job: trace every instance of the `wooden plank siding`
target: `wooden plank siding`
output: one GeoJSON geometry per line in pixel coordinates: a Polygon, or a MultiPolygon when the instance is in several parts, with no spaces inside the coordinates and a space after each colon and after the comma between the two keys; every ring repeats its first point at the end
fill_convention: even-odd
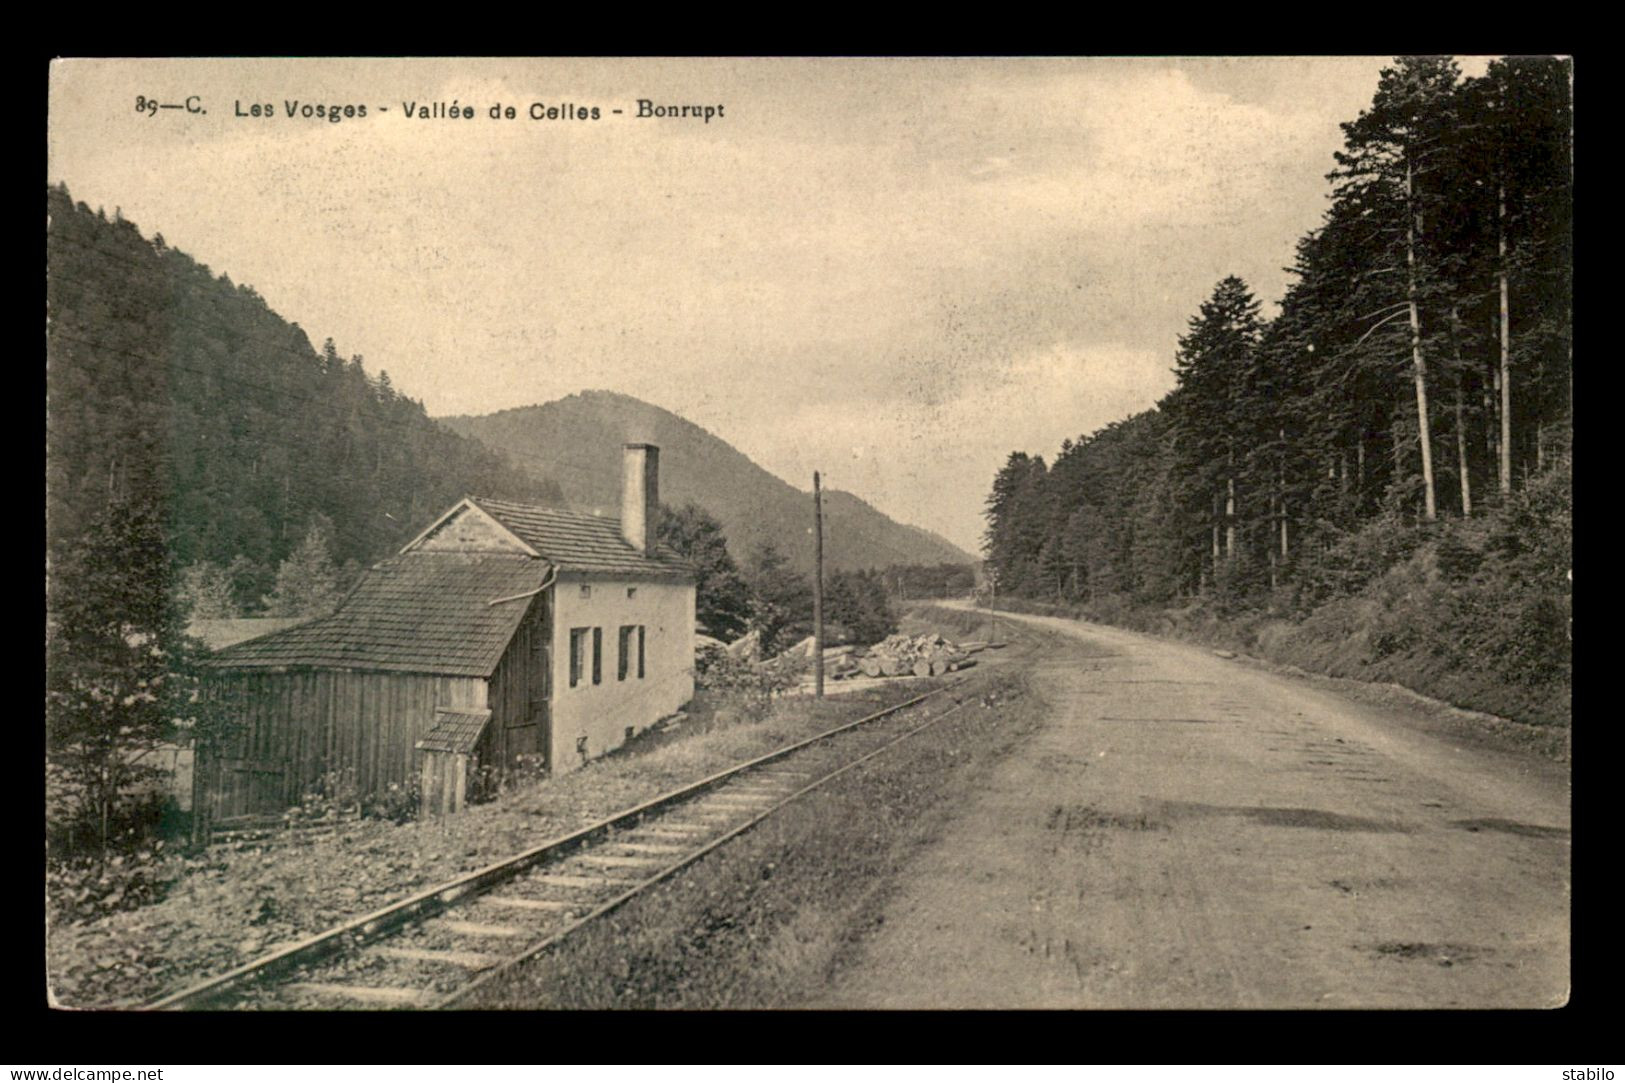
{"type": "Polygon", "coordinates": [[[550,687],[552,587],[531,599],[529,611],[519,625],[491,679],[488,707],[492,710],[492,723],[478,752],[480,763],[512,768],[519,756],[545,756],[548,748],[547,734],[550,687]]]}
{"type": "Polygon", "coordinates": [[[486,708],[487,685],[484,679],[423,674],[303,669],[283,672],[223,671],[210,679],[217,692],[230,697],[241,728],[205,771],[204,794],[215,820],[279,811],[319,785],[327,773],[353,770],[357,793],[383,792],[391,783],[409,784],[417,771],[415,743],[433,727],[436,707],[486,708]],[[274,772],[281,776],[274,784],[267,780],[274,772]]]}
{"type": "Polygon", "coordinates": [[[437,708],[491,709],[493,719],[467,767],[483,764],[512,768],[519,756],[546,756],[549,746],[552,589],[523,603],[528,608],[490,680],[427,674],[306,668],[285,670],[219,670],[209,677],[215,693],[231,697],[240,727],[233,741],[203,767],[198,792],[215,820],[280,812],[320,785],[328,773],[353,770],[356,793],[365,795],[422,779],[423,761],[415,746],[434,726],[437,708]]]}

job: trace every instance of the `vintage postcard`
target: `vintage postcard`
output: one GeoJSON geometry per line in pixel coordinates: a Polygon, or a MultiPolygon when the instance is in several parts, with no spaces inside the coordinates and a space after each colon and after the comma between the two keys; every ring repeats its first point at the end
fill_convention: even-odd
{"type": "Polygon", "coordinates": [[[760,1009],[1549,1009],[1569,1002],[1573,62],[1550,56],[60,59],[51,66],[47,187],[47,987],[54,1008],[167,1010],[760,1009]]]}

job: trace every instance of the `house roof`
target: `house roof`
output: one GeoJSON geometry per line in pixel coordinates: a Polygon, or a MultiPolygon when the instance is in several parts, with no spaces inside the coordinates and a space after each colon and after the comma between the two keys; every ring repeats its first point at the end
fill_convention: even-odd
{"type": "Polygon", "coordinates": [[[493,673],[528,606],[527,593],[539,590],[551,568],[547,561],[519,554],[471,554],[413,551],[391,558],[369,569],[335,614],[225,648],[210,657],[207,664],[215,668],[246,669],[289,667],[347,668],[482,677],[493,673]]]}
{"type": "Polygon", "coordinates": [[[634,577],[694,578],[693,568],[668,546],[660,545],[652,556],[641,553],[621,536],[621,519],[472,496],[466,501],[490,516],[532,550],[557,565],[562,573],[590,573],[634,577]]]}
{"type": "Polygon", "coordinates": [[[438,709],[435,713],[435,726],[415,745],[419,750],[469,754],[476,746],[492,715],[491,710],[468,710],[438,709]]]}
{"type": "Polygon", "coordinates": [[[222,618],[193,620],[186,626],[186,633],[200,640],[213,652],[239,642],[271,633],[302,623],[306,618],[222,618]]]}

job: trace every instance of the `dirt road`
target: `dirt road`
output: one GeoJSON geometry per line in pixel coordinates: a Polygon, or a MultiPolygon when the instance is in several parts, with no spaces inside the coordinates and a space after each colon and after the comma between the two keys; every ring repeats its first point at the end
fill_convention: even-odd
{"type": "Polygon", "coordinates": [[[1570,828],[1566,767],[1544,761],[1463,747],[1420,731],[1404,718],[1195,648],[1092,625],[1035,617],[1023,619],[1073,637],[1038,665],[1038,690],[1052,705],[1048,725],[1003,760],[942,826],[940,838],[904,869],[881,923],[812,1006],[854,1008],[1536,1008],[1562,1005],[1568,991],[1570,828]]]}

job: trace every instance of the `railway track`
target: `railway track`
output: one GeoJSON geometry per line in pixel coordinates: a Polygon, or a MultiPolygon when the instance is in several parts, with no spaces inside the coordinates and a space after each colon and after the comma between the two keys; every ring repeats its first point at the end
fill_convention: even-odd
{"type": "Polygon", "coordinates": [[[332,928],[142,1006],[147,1010],[453,1009],[472,992],[659,884],[801,797],[954,713],[969,701],[964,689],[974,678],[965,678],[717,773],[605,819],[332,928]],[[954,704],[923,719],[907,714],[913,707],[953,692],[954,704]]]}

